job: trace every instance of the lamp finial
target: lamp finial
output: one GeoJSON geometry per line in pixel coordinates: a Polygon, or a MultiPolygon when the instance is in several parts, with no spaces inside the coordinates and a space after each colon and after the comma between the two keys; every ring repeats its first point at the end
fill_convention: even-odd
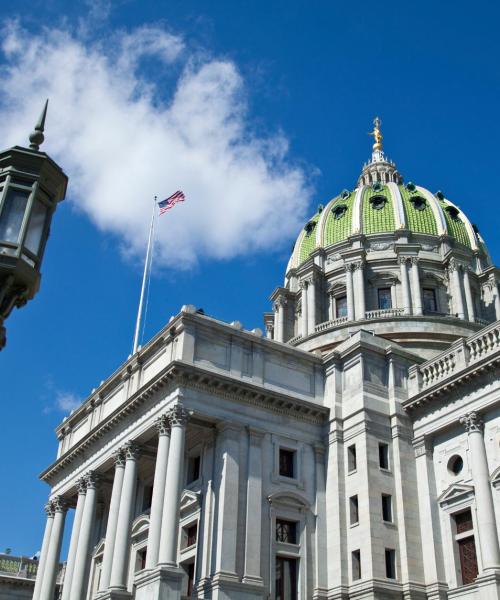
{"type": "Polygon", "coordinates": [[[44,139],[44,129],[48,106],[48,100],[47,98],[43,109],[33,131],[29,137],[30,144],[30,148],[37,151],[39,150],[39,146],[43,143],[44,139]]]}

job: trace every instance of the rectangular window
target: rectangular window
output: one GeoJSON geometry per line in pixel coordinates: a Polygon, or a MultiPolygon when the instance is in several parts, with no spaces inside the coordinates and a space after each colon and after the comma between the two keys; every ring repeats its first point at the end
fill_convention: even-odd
{"type": "Polygon", "coordinates": [[[423,288],[423,303],[425,312],[437,312],[436,293],[434,289],[428,288],[423,288]]]}
{"type": "Polygon", "coordinates": [[[280,476],[292,478],[296,477],[295,476],[295,451],[282,448],[280,448],[279,453],[279,472],[280,476]]]}
{"type": "Polygon", "coordinates": [[[456,533],[459,534],[472,530],[473,526],[471,510],[468,509],[460,513],[454,515],[454,517],[456,528],[456,533]]]}
{"type": "Polygon", "coordinates": [[[361,579],[361,569],[360,550],[356,550],[351,553],[352,573],[352,577],[353,581],[361,579]]]}
{"type": "Polygon", "coordinates": [[[142,511],[144,512],[150,509],[151,507],[152,502],[153,486],[145,486],[143,494],[142,511]]]}
{"type": "Polygon", "coordinates": [[[474,582],[478,574],[478,569],[476,551],[474,535],[469,537],[463,538],[457,541],[460,560],[460,562],[462,585],[466,585],[474,582]]]}
{"type": "Polygon", "coordinates": [[[0,240],[14,243],[18,242],[20,232],[27,204],[29,193],[11,188],[7,192],[3,207],[0,214],[0,240]]]}
{"type": "Polygon", "coordinates": [[[350,524],[353,525],[357,524],[359,521],[359,514],[358,497],[359,496],[355,495],[351,497],[350,497],[349,501],[350,519],[350,524]]]}
{"type": "Polygon", "coordinates": [[[382,494],[382,514],[384,522],[393,522],[392,507],[392,496],[387,494],[382,494]]]}
{"type": "Polygon", "coordinates": [[[349,446],[347,450],[348,468],[348,472],[352,472],[356,470],[357,466],[356,444],[352,444],[354,445],[349,446]]]}
{"type": "Polygon", "coordinates": [[[196,544],[197,538],[197,523],[196,523],[184,528],[184,548],[187,548],[196,544]]]}
{"type": "Polygon", "coordinates": [[[389,470],[389,445],[385,443],[379,443],[379,468],[389,470]]]}
{"type": "Polygon", "coordinates": [[[276,600],[298,600],[298,595],[297,576],[298,572],[297,563],[297,559],[281,557],[282,556],[276,556],[276,577],[275,582],[276,586],[276,600]]]}
{"type": "Polygon", "coordinates": [[[347,316],[347,300],[346,296],[341,296],[343,297],[337,297],[335,300],[335,314],[336,318],[344,317],[347,316]]]}
{"type": "Polygon", "coordinates": [[[191,483],[198,480],[200,476],[200,468],[201,458],[198,454],[198,456],[191,457],[188,459],[187,480],[187,484],[191,483]]]}
{"type": "Polygon", "coordinates": [[[194,590],[195,568],[194,562],[186,563],[182,564],[182,567],[186,575],[183,583],[182,598],[186,597],[191,598],[194,590]]]}
{"type": "Polygon", "coordinates": [[[396,577],[395,551],[395,549],[385,549],[385,555],[386,577],[394,580],[396,577]]]}
{"type": "Polygon", "coordinates": [[[282,520],[284,519],[276,519],[276,541],[284,543],[297,544],[297,523],[292,521],[282,520]]]}
{"type": "Polygon", "coordinates": [[[392,308],[392,303],[391,288],[378,288],[378,309],[388,309],[392,308]]]}
{"type": "Polygon", "coordinates": [[[136,556],[136,567],[135,572],[137,572],[146,568],[147,547],[142,549],[138,550],[136,556]]]}

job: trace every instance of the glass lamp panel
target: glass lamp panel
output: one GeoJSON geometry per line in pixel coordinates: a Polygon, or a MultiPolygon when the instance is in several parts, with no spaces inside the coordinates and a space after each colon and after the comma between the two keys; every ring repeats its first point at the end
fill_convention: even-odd
{"type": "Polygon", "coordinates": [[[7,192],[0,217],[0,240],[14,243],[18,242],[21,228],[26,208],[29,193],[10,188],[7,192]]]}
{"type": "Polygon", "coordinates": [[[38,254],[46,220],[47,214],[47,207],[37,199],[33,204],[28,229],[24,242],[24,246],[34,254],[38,254]]]}

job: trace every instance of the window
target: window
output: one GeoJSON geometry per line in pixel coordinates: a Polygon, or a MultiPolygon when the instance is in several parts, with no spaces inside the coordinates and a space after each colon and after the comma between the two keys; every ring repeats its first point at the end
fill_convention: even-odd
{"type": "Polygon", "coordinates": [[[411,198],[410,196],[410,201],[413,205],[415,209],[421,211],[425,210],[426,206],[426,202],[425,199],[419,196],[412,196],[411,198]]]}
{"type": "Polygon", "coordinates": [[[276,541],[284,543],[297,544],[297,524],[296,522],[280,519],[276,519],[276,541]]]}
{"type": "Polygon", "coordinates": [[[342,297],[335,298],[335,312],[336,318],[344,317],[347,316],[347,300],[346,296],[342,296],[342,297]]]}
{"type": "Polygon", "coordinates": [[[361,579],[361,569],[360,550],[356,550],[351,553],[352,573],[352,577],[353,581],[361,579]]]}
{"type": "Polygon", "coordinates": [[[359,496],[355,495],[351,497],[350,497],[349,501],[350,519],[350,524],[353,525],[358,524],[359,520],[359,512],[358,497],[359,496]]]}
{"type": "Polygon", "coordinates": [[[395,549],[385,549],[385,557],[386,577],[392,579],[396,579],[395,549]]]}
{"type": "Polygon", "coordinates": [[[151,507],[152,502],[153,486],[144,486],[143,498],[142,507],[142,511],[144,512],[150,509],[151,507]]]}
{"type": "Polygon", "coordinates": [[[379,467],[382,469],[389,470],[389,445],[385,443],[379,443],[379,467]]]}
{"type": "Polygon", "coordinates": [[[454,475],[458,475],[463,469],[463,461],[462,457],[458,455],[453,455],[448,462],[448,469],[450,473],[454,475]]]}
{"type": "Polygon", "coordinates": [[[187,480],[187,484],[191,483],[198,480],[200,476],[200,471],[201,457],[199,455],[188,458],[187,480]]]}
{"type": "Polygon", "coordinates": [[[391,289],[389,288],[378,288],[378,309],[388,309],[392,308],[392,304],[391,289]]]}
{"type": "Polygon", "coordinates": [[[187,563],[181,564],[186,576],[184,580],[183,587],[183,592],[182,597],[187,597],[191,598],[194,590],[195,566],[194,562],[192,562],[185,564],[187,563]]]}
{"type": "Polygon", "coordinates": [[[142,549],[138,550],[136,556],[136,567],[135,572],[137,572],[146,568],[147,547],[142,549]]]}
{"type": "Polygon", "coordinates": [[[334,219],[338,220],[342,218],[346,212],[348,207],[344,204],[340,204],[332,208],[332,213],[334,217],[334,219]]]}
{"type": "Polygon", "coordinates": [[[462,585],[466,585],[475,581],[478,573],[477,556],[476,552],[475,539],[473,532],[472,510],[468,509],[457,514],[453,515],[456,531],[455,539],[458,547],[462,585]]]}
{"type": "Polygon", "coordinates": [[[424,312],[437,312],[437,307],[436,294],[435,289],[429,288],[423,288],[423,296],[424,312]]]}
{"type": "Polygon", "coordinates": [[[382,494],[382,514],[384,522],[393,522],[392,507],[392,496],[387,494],[382,494]]]}
{"type": "Polygon", "coordinates": [[[387,200],[384,196],[380,195],[375,195],[370,198],[370,203],[373,209],[378,210],[379,210],[383,209],[387,201],[387,200]]]}
{"type": "Polygon", "coordinates": [[[297,559],[278,556],[276,558],[276,577],[275,581],[276,593],[276,600],[298,600],[298,596],[297,575],[298,571],[297,566],[297,559]]]}
{"type": "Polygon", "coordinates": [[[282,448],[280,448],[279,453],[279,472],[280,476],[291,478],[294,478],[295,474],[295,451],[282,448]]]}
{"type": "Polygon", "coordinates": [[[17,243],[24,217],[29,194],[26,192],[17,190],[10,188],[7,193],[2,211],[0,215],[0,239],[8,242],[17,243]]]}
{"type": "Polygon", "coordinates": [[[197,538],[197,523],[196,523],[182,529],[184,534],[183,539],[184,545],[183,543],[184,548],[188,548],[196,544],[197,538]]]}
{"type": "Polygon", "coordinates": [[[356,446],[354,443],[353,445],[349,446],[347,450],[348,468],[348,472],[352,472],[356,470],[357,469],[357,465],[356,446]]]}

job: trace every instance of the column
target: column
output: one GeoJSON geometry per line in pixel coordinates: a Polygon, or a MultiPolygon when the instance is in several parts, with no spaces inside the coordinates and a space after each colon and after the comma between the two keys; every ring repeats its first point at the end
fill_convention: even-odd
{"type": "Polygon", "coordinates": [[[110,589],[122,590],[126,590],[127,584],[127,560],[129,552],[131,522],[132,522],[136,492],[137,478],[137,461],[139,457],[139,447],[132,440],[124,446],[125,458],[125,466],[118,514],[116,536],[115,541],[110,580],[110,589]]]}
{"type": "Polygon", "coordinates": [[[184,465],[185,432],[189,414],[181,404],[177,404],[169,410],[168,416],[171,428],[171,437],[166,478],[159,553],[159,564],[164,564],[172,566],[177,566],[177,540],[179,521],[179,507],[184,465]]]}
{"type": "Polygon", "coordinates": [[[146,561],[146,569],[154,568],[158,563],[161,529],[162,514],[163,510],[167,469],[170,441],[170,424],[167,415],[162,415],[156,422],[156,426],[158,433],[158,445],[155,469],[151,509],[146,561]]]}
{"type": "Polygon", "coordinates": [[[308,334],[308,306],[307,281],[303,280],[300,282],[301,294],[301,333],[302,337],[306,337],[308,334]]]}
{"type": "Polygon", "coordinates": [[[307,313],[308,333],[313,334],[315,330],[316,322],[316,278],[313,274],[308,280],[307,292],[308,300],[307,298],[308,309],[307,313]]]}
{"type": "Polygon", "coordinates": [[[273,339],[273,331],[274,327],[273,324],[270,323],[266,323],[265,327],[266,331],[266,338],[269,339],[273,339]]]}
{"type": "Polygon", "coordinates": [[[366,310],[365,305],[365,292],[364,269],[365,264],[363,259],[355,263],[356,285],[356,291],[357,305],[355,313],[357,320],[361,320],[365,318],[365,314],[366,310]]]}
{"type": "Polygon", "coordinates": [[[492,286],[494,302],[495,312],[495,316],[496,320],[500,320],[500,296],[497,282],[494,278],[490,280],[492,286]]]}
{"type": "Polygon", "coordinates": [[[41,589],[43,576],[45,568],[48,549],[50,543],[51,531],[53,524],[55,513],[53,505],[50,500],[44,507],[47,517],[44,533],[41,552],[37,570],[37,575],[34,588],[33,596],[33,600],[39,600],[41,589]]]}
{"type": "Polygon", "coordinates": [[[469,448],[471,459],[471,467],[475,493],[477,522],[483,569],[498,568],[500,564],[500,553],[493,501],[489,477],[489,471],[483,435],[483,422],[478,412],[471,412],[462,418],[461,422],[467,431],[469,448]]]}
{"type": "Polygon", "coordinates": [[[469,266],[464,266],[463,277],[465,296],[467,310],[468,320],[474,322],[476,317],[474,304],[469,274],[470,270],[469,266]]]}
{"type": "Polygon", "coordinates": [[[419,269],[418,265],[419,259],[416,257],[412,257],[411,260],[412,291],[413,307],[413,311],[414,315],[423,315],[422,304],[422,295],[420,282],[419,269]]]}
{"type": "Polygon", "coordinates": [[[354,308],[353,282],[353,271],[354,265],[351,263],[346,263],[344,267],[346,274],[346,285],[347,307],[347,315],[349,321],[353,321],[355,317],[354,308]]]}
{"type": "Polygon", "coordinates": [[[316,445],[314,449],[315,453],[316,487],[316,515],[315,538],[315,595],[319,597],[327,597],[328,580],[327,561],[323,559],[328,555],[327,540],[326,499],[325,455],[325,447],[316,445]]]}
{"type": "Polygon", "coordinates": [[[76,555],[82,519],[83,511],[86,497],[87,487],[84,477],[77,481],[78,496],[73,524],[70,544],[64,578],[62,596],[62,600],[70,600],[70,594],[72,582],[76,559],[76,555]]]}
{"type": "Polygon", "coordinates": [[[452,296],[453,300],[454,310],[457,314],[460,319],[464,319],[465,317],[464,301],[463,299],[459,268],[460,270],[460,266],[453,257],[449,262],[448,269],[450,273],[451,279],[452,296]]]}
{"type": "Polygon", "coordinates": [[[243,583],[262,585],[261,568],[261,536],[262,514],[262,451],[261,447],[263,436],[262,432],[249,428],[248,434],[249,438],[248,459],[247,498],[245,544],[245,557],[243,583]]]}
{"type": "Polygon", "coordinates": [[[70,591],[70,596],[71,600],[80,600],[86,594],[87,588],[87,582],[85,581],[90,553],[91,536],[94,523],[97,495],[98,475],[92,471],[85,475],[86,493],[79,534],[72,580],[70,591]]]}
{"type": "Polygon", "coordinates": [[[113,456],[115,465],[113,483],[108,517],[102,566],[99,587],[99,591],[106,591],[109,587],[116,537],[118,522],[118,518],[123,482],[125,466],[125,453],[124,449],[119,449],[113,456]]]}
{"type": "Polygon", "coordinates": [[[54,513],[54,517],[50,535],[50,540],[47,552],[43,577],[39,596],[40,600],[53,600],[60,557],[60,552],[64,528],[64,524],[67,508],[65,501],[62,497],[56,496],[52,501],[54,513]]]}
{"type": "Polygon", "coordinates": [[[411,306],[410,291],[408,271],[408,258],[405,256],[400,256],[398,260],[400,265],[400,275],[402,287],[403,299],[403,307],[405,315],[411,315],[411,306]]]}
{"type": "Polygon", "coordinates": [[[239,426],[225,422],[220,425],[217,446],[216,467],[220,474],[217,498],[218,502],[216,563],[215,568],[216,574],[226,579],[237,579],[236,570],[236,559],[237,537],[239,494],[239,453],[241,430],[239,426]]]}

